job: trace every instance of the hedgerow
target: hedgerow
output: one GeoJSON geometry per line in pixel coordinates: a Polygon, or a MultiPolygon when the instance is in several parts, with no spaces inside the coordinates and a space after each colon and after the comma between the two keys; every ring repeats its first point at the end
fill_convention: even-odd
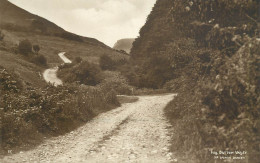
{"type": "Polygon", "coordinates": [[[119,105],[116,98],[116,93],[109,91],[103,91],[102,88],[97,88],[84,86],[72,85],[68,86],[68,85],[56,87],[49,85],[45,88],[22,87],[13,75],[1,67],[0,72],[0,101],[1,123],[0,127],[2,143],[1,146],[1,153],[7,152],[7,149],[40,141],[43,135],[58,135],[69,131],[81,124],[89,120],[99,113],[110,109],[115,106],[119,105]]]}

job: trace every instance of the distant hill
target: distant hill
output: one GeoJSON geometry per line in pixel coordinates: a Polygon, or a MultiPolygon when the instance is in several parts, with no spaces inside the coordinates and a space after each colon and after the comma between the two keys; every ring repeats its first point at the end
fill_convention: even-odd
{"type": "Polygon", "coordinates": [[[125,39],[121,39],[116,42],[113,48],[117,50],[123,50],[127,52],[128,53],[130,53],[132,46],[133,43],[135,39],[133,38],[127,38],[125,39]]]}

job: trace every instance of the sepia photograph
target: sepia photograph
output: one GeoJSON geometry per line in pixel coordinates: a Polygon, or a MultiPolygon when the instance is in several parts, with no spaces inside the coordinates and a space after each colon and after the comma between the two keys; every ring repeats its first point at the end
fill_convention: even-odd
{"type": "Polygon", "coordinates": [[[256,0],[0,0],[0,163],[260,163],[260,1],[256,0]]]}

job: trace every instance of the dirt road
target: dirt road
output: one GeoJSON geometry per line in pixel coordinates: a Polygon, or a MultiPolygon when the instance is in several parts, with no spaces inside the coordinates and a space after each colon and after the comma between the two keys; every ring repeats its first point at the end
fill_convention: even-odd
{"type": "Polygon", "coordinates": [[[65,135],[49,139],[33,150],[22,152],[4,157],[0,162],[6,163],[21,162],[52,162],[59,163],[71,162],[75,163],[82,162],[96,163],[119,162],[143,162],[156,163],[173,162],[177,161],[169,151],[168,147],[170,146],[170,131],[171,127],[164,116],[163,108],[173,99],[175,95],[171,94],[172,95],[150,96],[139,96],[139,100],[137,102],[124,104],[120,107],[111,111],[101,114],[83,126],[72,132],[65,135]]]}
{"type": "MultiPolygon", "coordinates": [[[[57,76],[58,67],[53,67],[55,68],[46,69],[43,74],[43,77],[46,82],[49,82],[55,86],[62,85],[62,82],[57,76]]],[[[71,63],[71,62],[65,55],[64,56],[65,52],[62,52],[58,54],[61,59],[62,59],[64,63],[71,63]]]]}

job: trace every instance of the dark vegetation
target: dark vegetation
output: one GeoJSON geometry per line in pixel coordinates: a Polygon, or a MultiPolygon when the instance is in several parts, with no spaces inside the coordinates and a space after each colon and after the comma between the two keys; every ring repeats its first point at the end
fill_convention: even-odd
{"type": "Polygon", "coordinates": [[[101,56],[99,60],[99,64],[102,70],[120,70],[122,66],[126,65],[128,62],[128,60],[124,58],[119,59],[115,60],[112,59],[109,55],[105,54],[101,56]]]}
{"type": "Polygon", "coordinates": [[[32,52],[32,45],[30,41],[26,39],[27,40],[24,40],[20,41],[19,46],[18,44],[18,49],[21,54],[26,55],[27,55],[32,52]]]}
{"type": "Polygon", "coordinates": [[[145,25],[140,31],[140,37],[135,40],[131,53],[132,57],[129,64],[122,67],[121,71],[128,79],[131,84],[141,88],[163,88],[169,91],[178,93],[178,95],[167,107],[165,112],[173,126],[174,130],[172,142],[172,150],[180,162],[214,162],[213,156],[209,153],[212,150],[216,151],[223,150],[233,151],[238,150],[247,151],[246,160],[251,163],[256,163],[260,158],[259,138],[260,132],[259,119],[260,114],[259,65],[259,56],[260,52],[259,45],[259,2],[255,0],[248,1],[238,0],[224,1],[226,0],[198,0],[194,1],[182,0],[166,0],[162,1],[158,0],[149,16],[145,25]]]}
{"type": "Polygon", "coordinates": [[[128,85],[128,83],[125,79],[117,70],[123,63],[128,62],[124,59],[114,60],[110,57],[107,55],[102,55],[100,58],[100,65],[97,65],[84,60],[82,60],[82,58],[77,57],[73,60],[72,64],[63,64],[59,66],[58,77],[62,79],[64,82],[72,84],[74,83],[93,86],[101,87],[104,91],[109,92],[113,92],[116,94],[128,94],[128,95],[132,93],[131,91],[132,87],[128,85]]]}
{"type": "Polygon", "coordinates": [[[114,70],[115,69],[115,65],[113,60],[107,55],[104,55],[100,57],[99,64],[102,70],[114,70]]]}
{"type": "Polygon", "coordinates": [[[92,63],[86,62],[88,61],[76,62],[77,60],[71,64],[64,64],[60,66],[59,65],[59,70],[58,77],[60,77],[64,82],[71,83],[78,82],[76,83],[82,84],[94,86],[98,84],[102,81],[103,77],[101,75],[101,69],[96,65],[92,63]]]}
{"type": "Polygon", "coordinates": [[[69,33],[49,21],[28,12],[12,4],[6,0],[0,0],[0,53],[1,57],[0,62],[0,141],[1,146],[0,151],[0,155],[6,154],[7,150],[18,149],[14,151],[19,151],[32,145],[36,145],[42,141],[44,137],[60,135],[72,130],[89,120],[100,113],[111,109],[120,105],[116,96],[117,92],[129,93],[130,88],[125,80],[120,78],[119,73],[110,71],[105,72],[98,66],[99,58],[103,53],[108,53],[115,63],[129,57],[117,52],[95,39],[83,37],[69,33]],[[42,73],[48,66],[57,65],[61,63],[60,59],[57,55],[61,49],[67,52],[74,58],[72,64],[65,64],[61,66],[59,74],[65,82],[63,86],[56,87],[46,84],[42,77],[42,73]]]}
{"type": "Polygon", "coordinates": [[[22,84],[18,77],[7,71],[2,67],[0,70],[0,101],[1,123],[0,127],[1,135],[1,152],[2,154],[15,147],[24,146],[38,143],[45,135],[57,135],[62,134],[71,130],[90,119],[101,112],[108,110],[119,105],[115,93],[110,91],[104,91],[99,87],[93,87],[73,85],[68,86],[68,85],[56,87],[49,85],[45,88],[40,89],[26,86],[22,84]]]}
{"type": "Polygon", "coordinates": [[[19,42],[18,49],[19,53],[27,57],[27,59],[31,62],[37,64],[35,65],[43,66],[47,66],[47,60],[45,56],[41,54],[39,54],[40,48],[40,46],[38,45],[32,45],[30,41],[26,39],[24,40],[23,40],[19,42]],[[34,54],[33,52],[34,50],[34,54]]]}

